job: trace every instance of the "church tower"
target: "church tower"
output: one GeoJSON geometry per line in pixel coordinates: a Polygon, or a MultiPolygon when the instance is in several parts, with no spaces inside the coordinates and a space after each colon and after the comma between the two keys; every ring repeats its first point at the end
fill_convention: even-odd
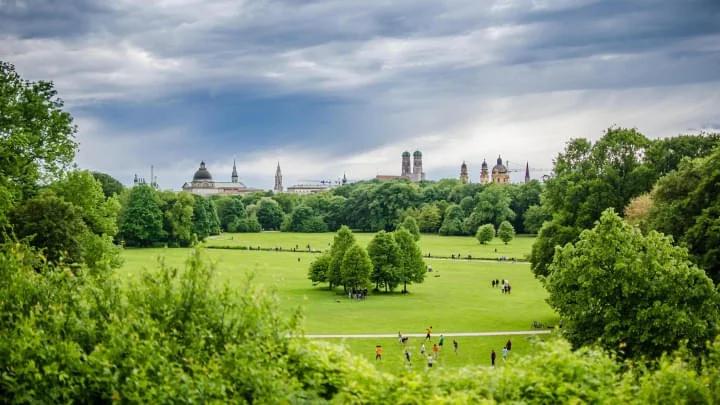
{"type": "Polygon", "coordinates": [[[489,180],[488,166],[484,158],[482,165],[481,166],[481,171],[480,180],[481,184],[486,184],[490,181],[489,180]]]}
{"type": "Polygon", "coordinates": [[[278,161],[276,170],[274,187],[273,189],[275,193],[279,193],[283,192],[282,177],[281,169],[278,161]]]}
{"type": "Polygon", "coordinates": [[[491,174],[492,178],[492,182],[496,184],[507,184],[509,181],[509,175],[507,167],[504,165],[502,160],[500,156],[498,156],[497,163],[493,168],[491,174]]]}
{"type": "Polygon", "coordinates": [[[529,163],[530,162],[526,162],[525,179],[525,184],[529,183],[530,181],[529,163]]]}
{"type": "Polygon", "coordinates": [[[462,162],[460,173],[460,179],[463,185],[468,183],[468,170],[465,161],[462,162]]]}
{"type": "Polygon", "coordinates": [[[238,183],[238,177],[235,160],[233,161],[233,165],[231,177],[231,182],[234,183],[238,183]]]}
{"type": "Polygon", "coordinates": [[[405,176],[409,178],[411,177],[411,173],[410,152],[406,151],[402,153],[401,175],[401,176],[405,176]]]}
{"type": "Polygon", "coordinates": [[[417,149],[413,154],[413,165],[412,180],[417,182],[418,181],[424,180],[424,175],[422,167],[422,153],[417,149]]]}

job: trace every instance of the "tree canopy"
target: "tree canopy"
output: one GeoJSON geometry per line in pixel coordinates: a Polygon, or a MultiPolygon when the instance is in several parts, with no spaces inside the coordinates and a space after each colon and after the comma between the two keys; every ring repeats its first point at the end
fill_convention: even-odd
{"type": "Polygon", "coordinates": [[[679,348],[685,340],[692,351],[704,351],[706,342],[716,336],[720,319],[718,308],[720,298],[711,280],[689,260],[685,249],[673,246],[670,239],[652,231],[646,236],[623,221],[611,208],[604,212],[594,228],[582,232],[577,242],[558,249],[545,282],[549,295],[548,302],[562,316],[564,334],[575,347],[598,344],[609,350],[617,350],[625,357],[639,358],[644,356],[654,358],[679,348]]]}

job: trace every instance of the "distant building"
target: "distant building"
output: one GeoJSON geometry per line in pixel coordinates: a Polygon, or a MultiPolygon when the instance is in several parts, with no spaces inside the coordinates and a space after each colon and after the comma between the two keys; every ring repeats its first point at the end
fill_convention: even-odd
{"type": "Polygon", "coordinates": [[[275,182],[273,190],[276,193],[282,193],[283,191],[282,179],[282,175],[280,166],[278,161],[275,176],[275,182]]]}
{"type": "Polygon", "coordinates": [[[460,173],[460,180],[463,184],[467,184],[468,182],[468,170],[465,161],[462,162],[460,173]]]}
{"type": "Polygon", "coordinates": [[[529,162],[526,162],[525,177],[524,179],[525,183],[526,184],[530,182],[530,177],[529,162]]]}
{"type": "Polygon", "coordinates": [[[288,187],[287,190],[288,193],[297,194],[309,194],[316,193],[328,190],[332,188],[332,184],[322,183],[320,184],[300,184],[288,187]]]}
{"type": "Polygon", "coordinates": [[[401,175],[377,175],[375,178],[379,180],[407,179],[416,182],[425,180],[425,174],[422,167],[422,153],[418,150],[413,153],[412,171],[411,169],[410,158],[411,154],[407,151],[402,153],[401,168],[401,175]]]}
{"type": "Polygon", "coordinates": [[[504,165],[500,156],[499,156],[497,160],[497,164],[493,167],[492,172],[492,182],[495,184],[508,184],[509,180],[509,173],[508,168],[504,165]]]}
{"type": "Polygon", "coordinates": [[[488,166],[484,158],[482,165],[481,166],[481,171],[480,180],[481,184],[486,184],[490,181],[489,180],[488,166]]]}
{"type": "Polygon", "coordinates": [[[233,195],[244,194],[264,191],[259,189],[249,188],[239,180],[235,163],[233,161],[233,169],[231,175],[231,182],[217,182],[213,180],[212,176],[206,167],[204,161],[202,161],[199,168],[195,173],[193,179],[190,183],[186,183],[182,186],[182,190],[200,196],[207,196],[220,194],[223,195],[233,195]]]}

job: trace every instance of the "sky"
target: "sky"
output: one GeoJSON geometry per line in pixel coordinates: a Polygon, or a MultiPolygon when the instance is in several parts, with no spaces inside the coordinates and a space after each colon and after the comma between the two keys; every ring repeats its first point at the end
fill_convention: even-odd
{"type": "MultiPolygon", "coordinates": [[[[26,80],[52,80],[78,126],[79,152],[75,160],[80,168],[108,173],[129,186],[135,173],[149,180],[151,165],[161,188],[177,190],[194,175],[202,159],[216,181],[229,181],[234,159],[241,181],[250,187],[271,189],[279,161],[285,186],[318,180],[369,179],[378,174],[400,174],[402,151],[421,150],[427,179],[458,178],[461,162],[467,162],[471,182],[478,182],[483,158],[492,166],[499,155],[516,170],[528,163],[535,179],[552,170],[552,160],[572,137],[597,140],[610,126],[633,127],[652,139],[702,131],[720,131],[720,0],[707,0],[221,0],[0,0],[0,60],[11,62],[26,80]]],[[[522,180],[523,172],[513,172],[512,182],[522,180]]]]}

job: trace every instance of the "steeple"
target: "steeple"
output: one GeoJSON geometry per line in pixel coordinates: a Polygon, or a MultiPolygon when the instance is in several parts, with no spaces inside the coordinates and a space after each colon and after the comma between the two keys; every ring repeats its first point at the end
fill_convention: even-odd
{"type": "Polygon", "coordinates": [[[233,160],[233,167],[231,177],[231,182],[234,183],[238,183],[238,177],[235,160],[233,160]]]}
{"type": "Polygon", "coordinates": [[[460,177],[460,179],[463,184],[467,184],[468,182],[468,170],[465,162],[464,160],[461,166],[460,177]]]}
{"type": "Polygon", "coordinates": [[[526,184],[530,182],[530,181],[529,162],[526,162],[525,178],[525,182],[526,184]]]}
{"type": "Polygon", "coordinates": [[[347,178],[345,172],[343,175],[342,181],[342,185],[346,185],[347,183],[347,178]]]}
{"type": "Polygon", "coordinates": [[[483,162],[481,166],[481,171],[480,180],[481,184],[487,184],[489,181],[488,167],[487,163],[485,159],[483,159],[483,162]]]}
{"type": "Polygon", "coordinates": [[[275,182],[273,190],[275,193],[279,193],[283,192],[282,177],[281,169],[278,161],[276,169],[275,178],[275,182]]]}

